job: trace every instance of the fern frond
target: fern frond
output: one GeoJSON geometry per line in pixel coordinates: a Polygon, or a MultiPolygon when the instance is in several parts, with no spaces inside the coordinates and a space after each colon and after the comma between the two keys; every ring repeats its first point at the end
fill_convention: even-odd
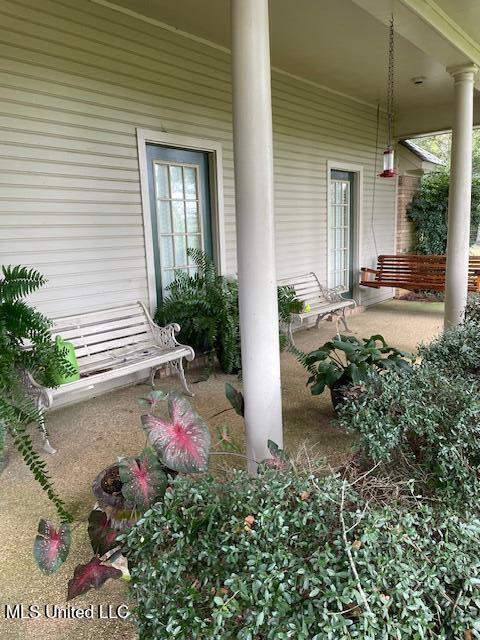
{"type": "Polygon", "coordinates": [[[26,296],[30,294],[45,284],[46,280],[38,271],[21,266],[2,266],[3,280],[0,280],[0,300],[10,302],[26,296]]]}

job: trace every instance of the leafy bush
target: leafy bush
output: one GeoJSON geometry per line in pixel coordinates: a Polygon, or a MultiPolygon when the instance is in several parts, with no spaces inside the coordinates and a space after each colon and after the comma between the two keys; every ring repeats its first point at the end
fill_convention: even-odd
{"type": "Polygon", "coordinates": [[[480,324],[469,320],[465,324],[447,329],[437,338],[427,345],[420,345],[419,354],[424,365],[429,365],[436,368],[449,378],[458,377],[473,377],[478,380],[480,373],[480,324]]]}
{"type": "Polygon", "coordinates": [[[340,423],[349,430],[360,434],[359,449],[370,462],[393,463],[397,469],[403,468],[404,476],[419,480],[427,491],[440,491],[443,497],[453,501],[477,498],[480,490],[478,472],[480,461],[480,399],[477,382],[448,377],[433,364],[424,364],[407,371],[391,371],[388,375],[372,378],[361,396],[341,411],[340,423]]]}
{"type": "MultiPolygon", "coordinates": [[[[447,237],[447,226],[449,179],[449,173],[441,171],[425,175],[422,179],[420,189],[413,199],[408,211],[408,216],[414,226],[414,253],[433,255],[442,255],[446,253],[447,237]]],[[[470,232],[470,244],[474,244],[476,240],[480,221],[480,178],[474,178],[472,184],[471,225],[470,232]]]]}
{"type": "Polygon", "coordinates": [[[23,372],[28,370],[42,386],[55,387],[58,375],[71,373],[70,365],[66,362],[64,353],[52,343],[49,331],[50,321],[22,299],[39,288],[46,282],[42,275],[34,270],[19,266],[11,267],[2,266],[3,277],[0,281],[0,459],[2,454],[5,435],[10,437],[34,476],[55,506],[62,521],[70,520],[71,516],[65,509],[65,505],[55,492],[49,477],[46,465],[34,448],[32,439],[27,429],[29,422],[39,422],[39,413],[24,389],[23,372]]]}
{"type": "Polygon", "coordinates": [[[465,310],[465,323],[469,322],[477,324],[480,328],[480,294],[474,293],[469,293],[465,310]]]}
{"type": "Polygon", "coordinates": [[[410,358],[408,354],[388,345],[382,335],[376,335],[360,340],[354,336],[338,335],[317,349],[307,354],[295,350],[297,357],[310,374],[307,384],[311,385],[312,396],[322,394],[326,387],[331,387],[337,384],[341,385],[358,384],[364,381],[370,371],[409,367],[410,358]]]}
{"type": "Polygon", "coordinates": [[[437,640],[479,636],[480,630],[480,562],[478,556],[480,522],[476,514],[462,514],[418,503],[402,512],[393,507],[372,509],[344,481],[331,477],[322,479],[279,471],[262,474],[255,481],[238,471],[226,484],[207,477],[195,482],[178,477],[162,503],[154,505],[126,536],[127,551],[132,567],[132,591],[137,604],[134,613],[141,640],[169,637],[185,640],[237,639],[242,640],[346,640],[353,637],[366,640],[431,638],[437,640]]]}

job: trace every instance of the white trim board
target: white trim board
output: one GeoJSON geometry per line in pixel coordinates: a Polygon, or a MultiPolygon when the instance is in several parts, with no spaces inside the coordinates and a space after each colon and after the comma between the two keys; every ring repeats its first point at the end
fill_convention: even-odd
{"type": "MultiPolygon", "coordinates": [[[[363,195],[364,169],[362,165],[349,163],[339,160],[327,160],[327,191],[326,195],[327,201],[327,225],[325,267],[325,271],[328,285],[329,272],[328,268],[329,248],[329,221],[331,201],[331,172],[334,170],[350,172],[355,174],[354,187],[354,204],[355,208],[354,233],[354,241],[352,263],[352,267],[354,275],[360,273],[360,264],[362,253],[363,204],[363,195]]],[[[359,276],[352,284],[353,298],[356,300],[357,304],[361,304],[361,295],[359,281],[359,276]]]]}
{"type": "Polygon", "coordinates": [[[147,143],[157,144],[177,148],[207,152],[209,156],[209,168],[211,188],[212,240],[216,267],[220,274],[225,274],[226,270],[225,237],[223,179],[223,162],[222,145],[215,141],[197,138],[160,131],[136,128],[140,179],[147,276],[147,281],[150,312],[154,314],[157,303],[154,254],[153,249],[153,235],[152,231],[146,150],[147,143]]]}

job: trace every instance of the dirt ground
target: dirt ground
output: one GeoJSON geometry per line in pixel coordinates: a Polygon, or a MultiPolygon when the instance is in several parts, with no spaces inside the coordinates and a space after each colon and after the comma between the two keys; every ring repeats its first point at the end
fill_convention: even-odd
{"type": "MultiPolygon", "coordinates": [[[[149,390],[145,384],[119,390],[51,413],[47,421],[52,443],[59,451],[53,456],[46,455],[54,485],[80,523],[74,531],[70,556],[64,566],[51,577],[42,577],[34,562],[31,548],[40,517],[54,517],[54,511],[16,452],[10,448],[6,467],[0,477],[0,502],[2,506],[0,524],[0,637],[4,640],[81,640],[98,639],[133,640],[136,636],[133,625],[121,619],[98,619],[98,606],[103,604],[102,615],[115,615],[117,605],[129,604],[128,585],[122,581],[110,581],[100,590],[87,593],[70,603],[77,607],[93,606],[94,620],[50,619],[45,616],[44,605],[66,607],[66,585],[76,565],[89,561],[91,553],[86,533],[86,520],[93,504],[91,485],[98,472],[116,460],[118,456],[133,455],[144,447],[145,439],[140,423],[141,409],[136,400],[149,390]],[[23,604],[26,617],[30,605],[39,605],[39,618],[7,620],[4,613],[7,605],[23,604]]],[[[294,453],[302,444],[335,465],[351,450],[352,438],[331,424],[333,413],[328,393],[312,398],[306,385],[306,373],[290,353],[281,355],[285,448],[294,453]]],[[[439,303],[408,302],[393,300],[349,318],[350,326],[359,338],[381,333],[396,348],[413,351],[420,341],[428,342],[441,331],[443,306],[439,303]]],[[[217,374],[198,382],[201,372],[194,371],[189,375],[195,396],[193,401],[199,413],[207,419],[228,406],[224,396],[224,381],[240,386],[236,377],[217,374]]],[[[335,324],[324,321],[318,330],[313,329],[296,334],[297,347],[306,351],[317,347],[335,334],[335,324]]],[[[210,421],[213,441],[217,440],[217,430],[227,423],[230,434],[241,446],[244,441],[243,421],[231,411],[210,421]]],[[[157,385],[166,390],[178,387],[176,379],[166,379],[157,385]]]]}

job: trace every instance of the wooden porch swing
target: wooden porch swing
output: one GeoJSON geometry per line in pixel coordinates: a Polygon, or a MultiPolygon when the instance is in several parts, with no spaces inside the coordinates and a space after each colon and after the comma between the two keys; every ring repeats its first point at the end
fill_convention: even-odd
{"type": "MultiPolygon", "coordinates": [[[[423,290],[444,291],[446,276],[446,255],[418,255],[400,254],[398,255],[379,255],[376,269],[361,267],[361,286],[373,288],[387,287],[411,290],[423,290]]],[[[480,256],[469,256],[468,288],[469,292],[480,292],[480,256]]]]}

